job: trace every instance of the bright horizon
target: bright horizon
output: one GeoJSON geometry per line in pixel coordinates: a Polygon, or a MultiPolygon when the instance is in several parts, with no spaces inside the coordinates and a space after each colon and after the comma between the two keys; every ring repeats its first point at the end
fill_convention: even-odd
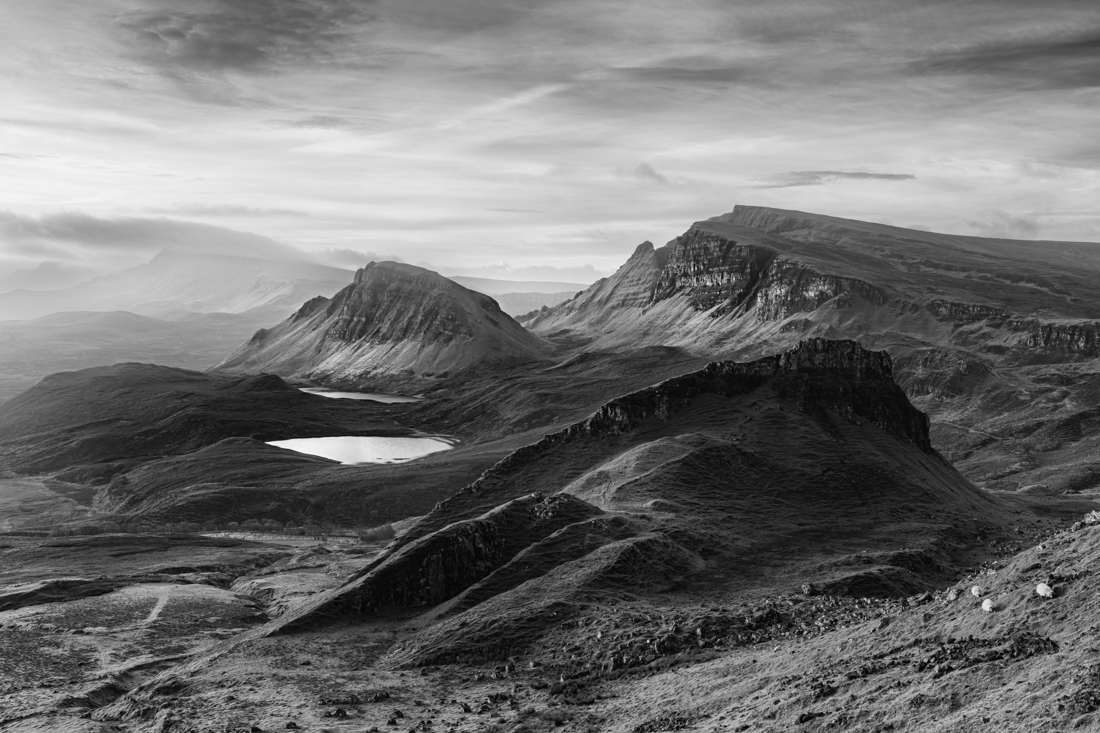
{"type": "Polygon", "coordinates": [[[845,0],[667,4],[593,0],[551,2],[292,0],[102,0],[46,0],[9,8],[1,33],[0,88],[7,103],[0,117],[0,278],[47,263],[88,278],[141,263],[164,246],[226,248],[289,245],[339,267],[392,256],[458,275],[587,283],[614,270],[643,239],[661,245],[697,221],[729,211],[736,204],[770,206],[967,235],[1082,241],[1100,241],[1100,149],[1095,138],[1100,107],[1100,8],[1093,1],[867,2],[845,0]]]}

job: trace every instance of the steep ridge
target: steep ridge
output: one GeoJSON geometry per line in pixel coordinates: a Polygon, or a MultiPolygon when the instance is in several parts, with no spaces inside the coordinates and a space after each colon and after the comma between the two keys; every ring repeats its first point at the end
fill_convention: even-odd
{"type": "Polygon", "coordinates": [[[675,346],[691,354],[720,359],[749,359],[810,337],[854,338],[868,348],[887,349],[894,356],[899,383],[934,419],[933,439],[969,477],[991,488],[1060,492],[1100,484],[1100,466],[1089,459],[1099,447],[1088,432],[1058,427],[1089,422],[1100,405],[1095,392],[1096,359],[1100,356],[1100,245],[1087,243],[1027,242],[948,235],[784,210],[739,206],[730,213],[699,223],[658,251],[644,243],[618,272],[567,302],[524,321],[533,331],[563,342],[583,343],[585,349],[616,349],[628,344],[675,346]],[[1071,465],[1061,480],[1053,467],[1071,465]]]}
{"type": "Polygon", "coordinates": [[[719,337],[752,330],[746,320],[756,323],[781,322],[797,314],[819,323],[830,323],[825,313],[814,313],[828,302],[833,310],[851,309],[858,302],[892,311],[899,329],[922,331],[921,313],[949,323],[969,323],[990,318],[1006,321],[1023,348],[1076,350],[1083,355],[1093,355],[1100,299],[1100,246],[1086,243],[1020,242],[945,235],[787,211],[739,206],[731,213],[697,224],[667,245],[662,264],[648,243],[643,244],[613,278],[601,282],[561,306],[531,320],[528,325],[540,333],[569,328],[615,342],[643,315],[645,321],[661,321],[670,299],[688,303],[680,330],[650,331],[667,344],[711,346],[719,337]],[[639,283],[628,298],[611,299],[598,297],[608,286],[627,280],[639,283]],[[698,315],[723,320],[725,330],[709,327],[698,315]]]}
{"type": "Polygon", "coordinates": [[[387,262],[373,263],[357,272],[353,282],[330,299],[316,298],[304,304],[291,318],[271,329],[262,330],[215,369],[230,372],[271,372],[286,376],[300,376],[353,384],[366,380],[376,385],[379,379],[406,380],[451,374],[488,363],[515,364],[537,360],[547,354],[548,346],[501,311],[493,299],[463,287],[429,270],[404,264],[387,262]]]}
{"type": "Polygon", "coordinates": [[[272,633],[350,614],[380,614],[395,608],[435,608],[421,642],[411,642],[399,656],[405,661],[453,659],[481,643],[507,648],[580,599],[650,593],[674,587],[689,593],[738,594],[793,587],[812,580],[832,592],[887,596],[914,592],[948,575],[981,533],[1007,525],[1011,507],[967,483],[929,446],[927,421],[893,382],[889,356],[852,343],[814,339],[790,351],[748,363],[718,363],[609,402],[587,418],[509,455],[474,483],[445,500],[387,548],[383,555],[345,584],[272,624],[272,633]]]}

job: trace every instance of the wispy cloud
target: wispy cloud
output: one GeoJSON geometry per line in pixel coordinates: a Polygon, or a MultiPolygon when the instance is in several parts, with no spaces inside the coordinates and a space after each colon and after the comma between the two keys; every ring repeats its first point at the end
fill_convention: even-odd
{"type": "Polygon", "coordinates": [[[620,175],[668,186],[671,182],[669,178],[657,170],[649,164],[644,162],[631,169],[621,170],[620,175]]]}
{"type": "Polygon", "coordinates": [[[1029,33],[1011,38],[986,41],[956,49],[933,52],[910,64],[909,69],[913,74],[962,75],[986,78],[1001,84],[1038,89],[1066,89],[1100,87],[1100,21],[1097,26],[1087,31],[1074,30],[1048,34],[1029,33]]]}
{"type": "Polygon", "coordinates": [[[864,181],[878,181],[891,182],[915,180],[916,176],[912,174],[890,173],[881,173],[860,171],[822,170],[820,171],[790,171],[773,177],[758,187],[763,188],[782,188],[821,185],[849,180],[864,181]]]}
{"type": "Polygon", "coordinates": [[[347,269],[355,269],[360,268],[371,262],[378,262],[389,261],[404,262],[401,258],[395,255],[384,255],[369,251],[365,251],[348,248],[328,248],[314,253],[318,260],[326,264],[347,269]]]}
{"type": "Polygon", "coordinates": [[[351,39],[356,25],[370,20],[372,3],[360,0],[199,0],[188,3],[161,1],[149,9],[125,13],[117,19],[118,26],[133,42],[133,50],[140,59],[151,66],[169,71],[187,70],[197,72],[226,71],[265,72],[285,64],[331,56],[337,47],[351,39]]]}
{"type": "Polygon", "coordinates": [[[261,235],[211,225],[160,218],[138,218],[134,217],[102,218],[78,212],[68,212],[35,217],[0,210],[0,259],[17,261],[32,257],[51,260],[60,265],[101,265],[105,263],[119,267],[141,263],[161,251],[208,253],[281,260],[302,261],[308,258],[301,251],[287,244],[261,235]]]}
{"type": "Polygon", "coordinates": [[[1035,217],[1025,216],[1015,216],[1003,211],[991,211],[984,220],[969,220],[965,223],[975,233],[981,236],[989,237],[1019,239],[1036,239],[1040,231],[1040,225],[1035,217]]]}
{"type": "Polygon", "coordinates": [[[205,204],[193,203],[168,207],[147,209],[150,213],[187,216],[244,218],[257,217],[306,217],[310,215],[300,210],[286,208],[266,207],[255,207],[233,204],[205,204]]]}

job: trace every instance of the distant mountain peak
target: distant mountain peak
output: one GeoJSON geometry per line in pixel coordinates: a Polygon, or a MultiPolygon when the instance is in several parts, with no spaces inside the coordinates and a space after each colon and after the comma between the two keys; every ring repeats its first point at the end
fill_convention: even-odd
{"type": "Polygon", "coordinates": [[[293,317],[275,327],[263,330],[216,369],[240,372],[268,371],[285,376],[303,376],[352,383],[368,380],[416,379],[461,371],[486,362],[520,362],[541,358],[549,347],[503,312],[493,298],[466,288],[430,270],[405,263],[374,261],[356,272],[352,282],[330,299],[315,298],[303,305],[293,317]]]}

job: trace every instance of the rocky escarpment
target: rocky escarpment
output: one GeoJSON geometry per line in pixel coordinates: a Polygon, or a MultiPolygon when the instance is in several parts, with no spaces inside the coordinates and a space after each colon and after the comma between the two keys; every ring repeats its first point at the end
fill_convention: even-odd
{"type": "Polygon", "coordinates": [[[1010,313],[1002,307],[962,302],[954,302],[939,300],[933,300],[925,305],[926,309],[939,319],[955,323],[972,323],[984,320],[1004,320],[1010,317],[1010,313]]]}
{"type": "Polygon", "coordinates": [[[560,329],[619,331],[624,338],[629,330],[646,337],[646,319],[659,323],[666,342],[673,342],[712,326],[688,323],[696,314],[738,327],[743,317],[754,323],[779,322],[793,315],[811,312],[830,302],[841,309],[863,301],[879,307],[890,301],[889,292],[866,281],[823,269],[820,262],[811,263],[799,258],[787,244],[740,226],[719,233],[698,225],[660,249],[644,242],[615,275],[599,282],[570,301],[532,316],[526,324],[536,331],[548,332],[560,329]],[[677,315],[680,304],[686,305],[686,312],[677,315]]]}
{"type": "Polygon", "coordinates": [[[476,518],[454,523],[438,531],[411,541],[359,573],[335,593],[310,605],[308,612],[299,612],[282,626],[280,630],[293,629],[298,618],[313,621],[320,617],[354,614],[376,614],[390,607],[411,608],[435,605],[458,595],[503,566],[524,549],[537,544],[563,528],[586,520],[601,513],[599,509],[569,495],[545,496],[535,493],[508,501],[476,518]]]}
{"type": "Polygon", "coordinates": [[[833,298],[858,296],[876,305],[886,304],[887,296],[883,291],[868,283],[856,279],[825,273],[780,253],[776,249],[756,244],[743,244],[732,238],[694,228],[672,242],[670,255],[651,297],[654,304],[684,292],[695,311],[712,310],[712,318],[753,309],[757,319],[765,321],[780,320],[795,313],[812,311],[833,298]]]}
{"type": "Polygon", "coordinates": [[[326,335],[330,338],[346,342],[365,340],[380,343],[415,339],[425,343],[442,342],[473,338],[478,319],[484,319],[497,326],[505,317],[495,301],[488,296],[471,291],[430,271],[407,268],[381,267],[372,263],[356,273],[353,284],[339,293],[326,307],[327,327],[326,335]]]}
{"type": "Polygon", "coordinates": [[[650,419],[664,419],[702,393],[727,397],[748,392],[769,382],[780,396],[795,400],[801,409],[827,407],[851,420],[863,417],[886,432],[911,442],[925,452],[931,452],[927,417],[910,404],[902,391],[893,381],[891,360],[887,353],[866,351],[856,342],[813,339],[801,343],[793,350],[747,363],[715,362],[697,372],[672,379],[650,388],[621,397],[606,404],[589,418],[545,439],[563,441],[592,436],[625,432],[650,419]]]}
{"type": "Polygon", "coordinates": [[[330,299],[315,298],[304,304],[295,315],[277,326],[262,331],[214,369],[235,372],[267,371],[286,376],[304,377],[354,385],[369,379],[372,383],[446,375],[488,363],[513,364],[542,358],[548,350],[547,344],[531,334],[501,310],[493,298],[468,289],[429,270],[399,263],[372,263],[357,272],[353,282],[330,299]]]}
{"type": "Polygon", "coordinates": [[[1100,357],[1100,323],[1092,322],[1062,323],[1045,323],[1034,320],[1013,320],[1008,326],[1013,329],[1027,333],[1025,345],[1031,350],[1090,358],[1100,357]]]}
{"type": "Polygon", "coordinates": [[[831,410],[850,421],[863,420],[932,456],[927,417],[909,403],[903,391],[893,382],[891,359],[885,352],[869,352],[854,342],[813,339],[799,344],[794,350],[746,363],[718,362],[699,370],[607,402],[589,417],[511,453],[476,481],[445,501],[407,533],[401,543],[443,528],[447,522],[476,517],[500,502],[520,496],[526,483],[518,478],[548,455],[576,446],[579,452],[592,441],[624,434],[650,421],[667,421],[702,395],[732,396],[750,393],[768,384],[782,400],[793,402],[800,411],[813,412],[831,410]]]}

